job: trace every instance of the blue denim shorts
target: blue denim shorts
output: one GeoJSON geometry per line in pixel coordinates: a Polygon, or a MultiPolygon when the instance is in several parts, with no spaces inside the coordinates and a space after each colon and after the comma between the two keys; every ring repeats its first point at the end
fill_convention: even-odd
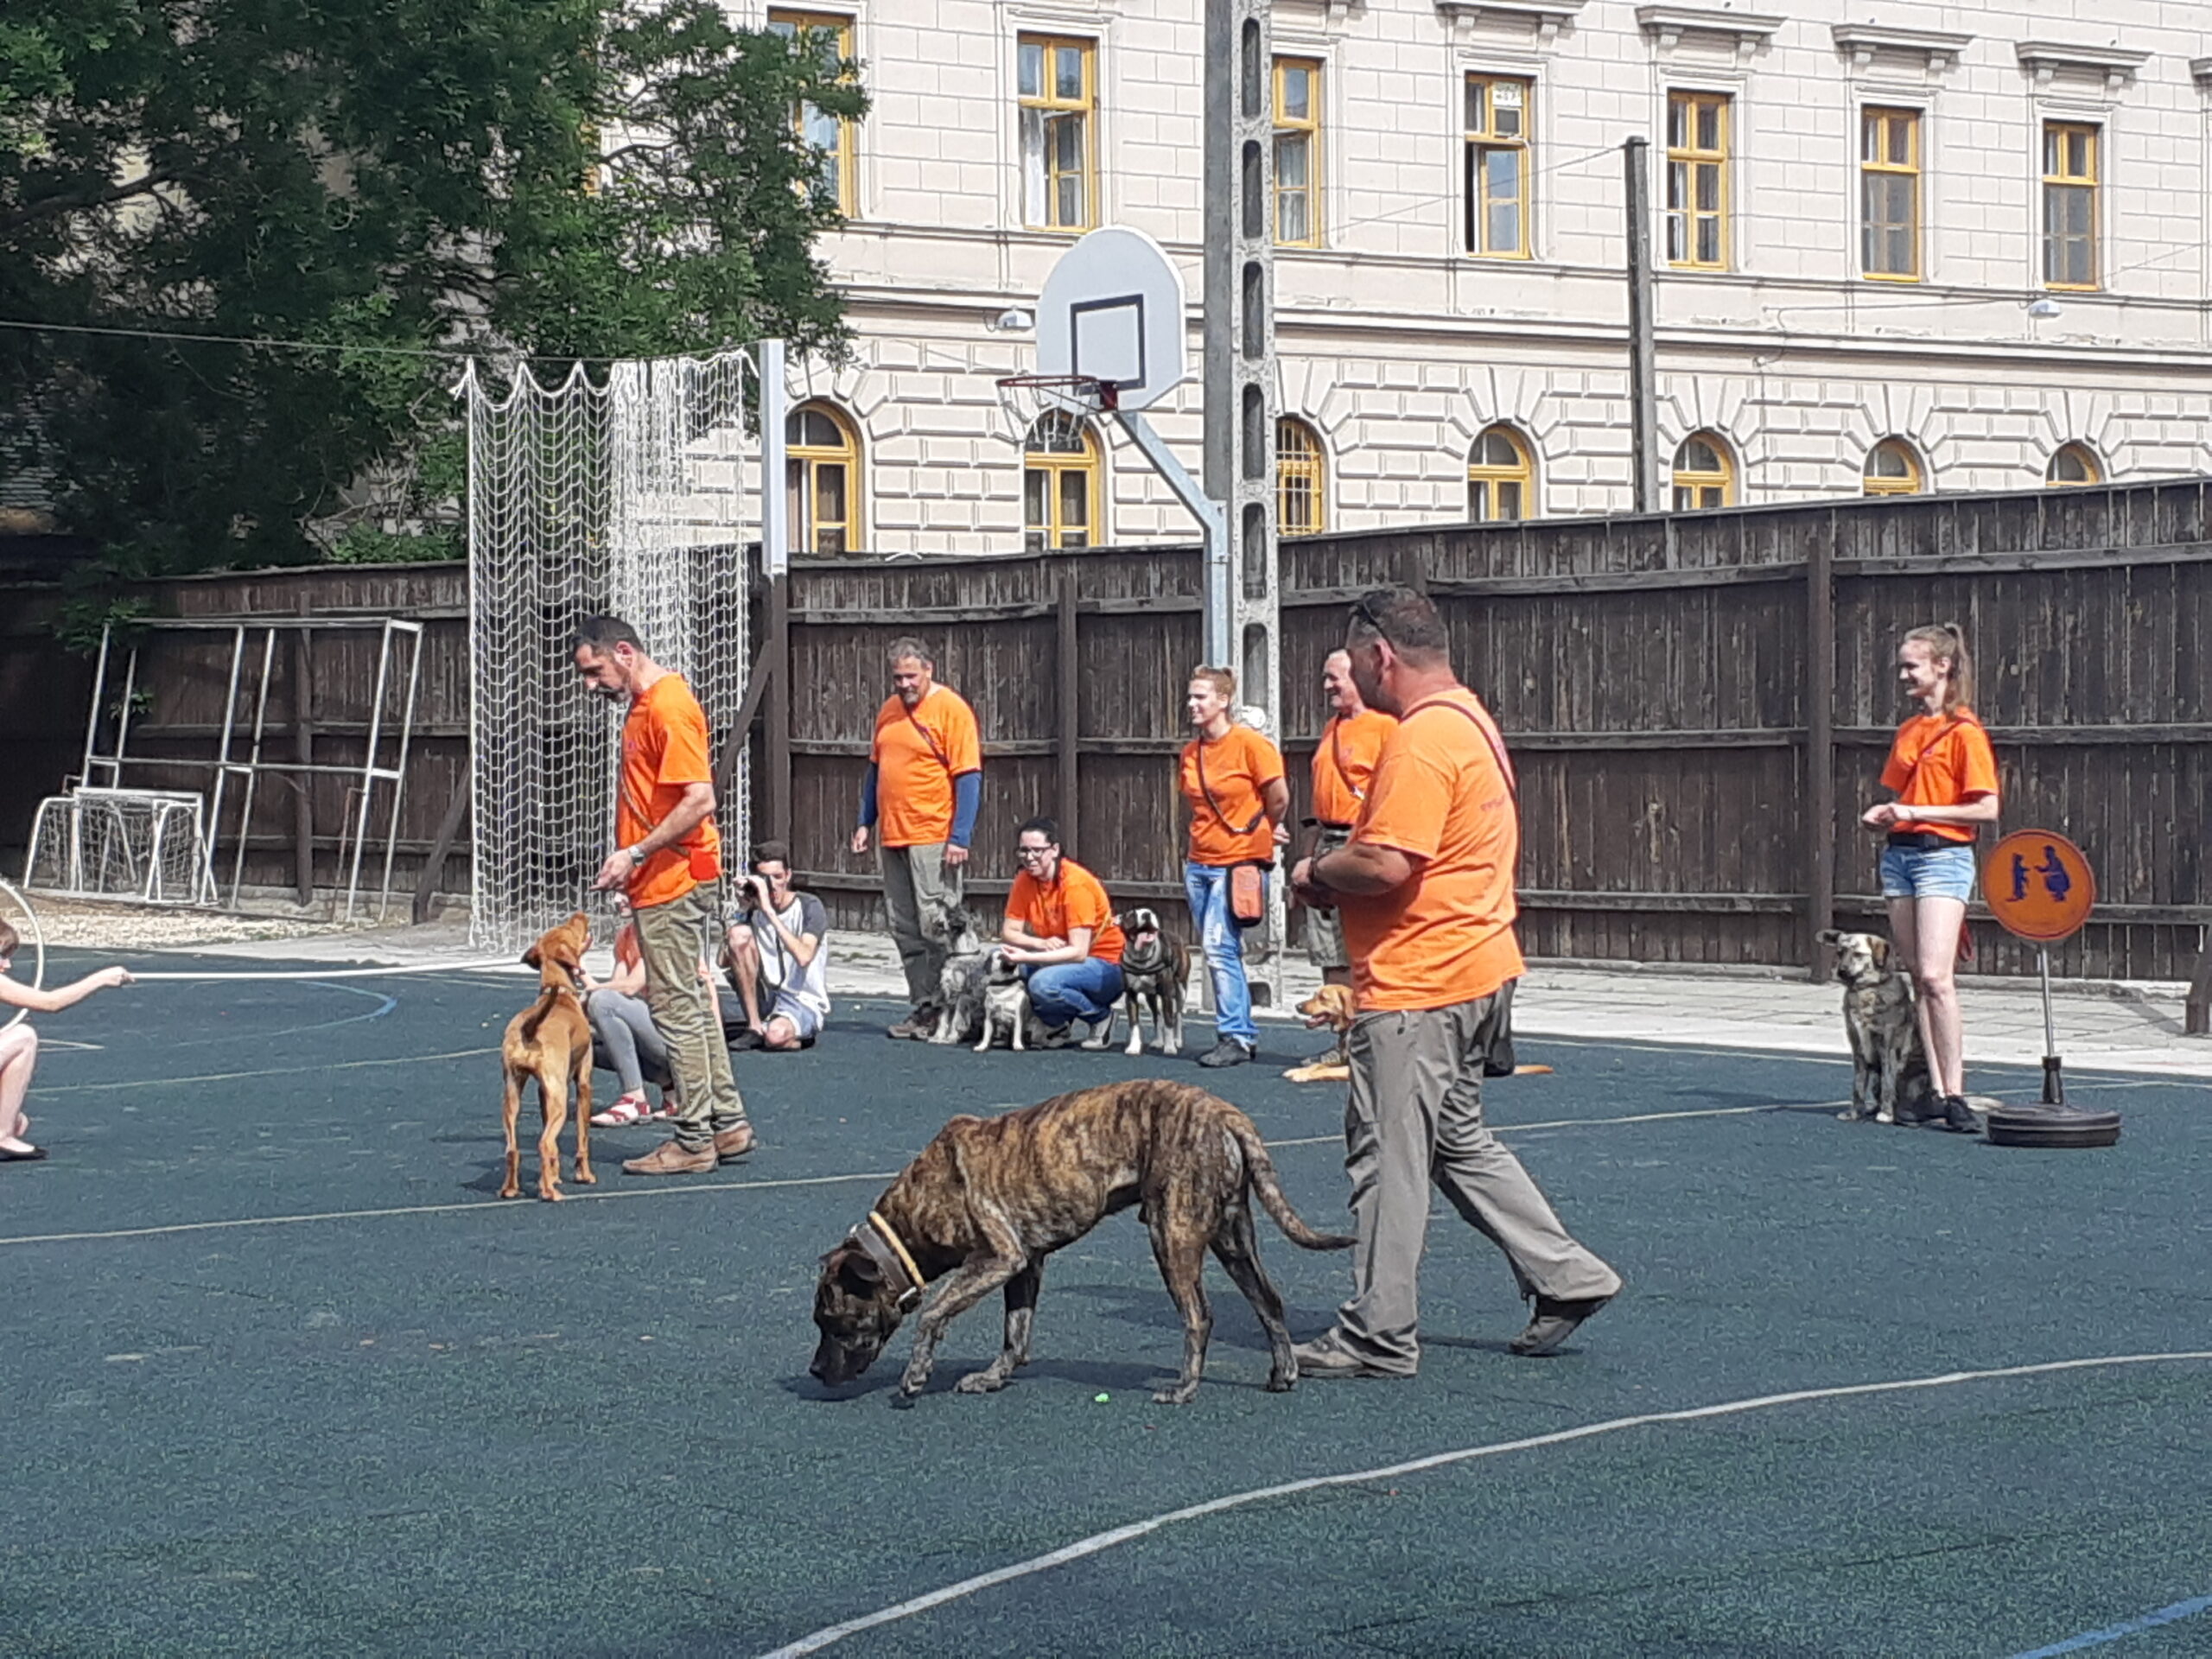
{"type": "Polygon", "coordinates": [[[1946,898],[1964,901],[1970,897],[1976,876],[1973,845],[1960,844],[1929,849],[1885,846],[1882,853],[1879,869],[1885,899],[1946,898]]]}

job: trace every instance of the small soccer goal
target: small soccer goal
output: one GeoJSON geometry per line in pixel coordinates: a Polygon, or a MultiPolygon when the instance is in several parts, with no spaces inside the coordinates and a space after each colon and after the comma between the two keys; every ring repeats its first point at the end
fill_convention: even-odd
{"type": "Polygon", "coordinates": [[[163,906],[213,905],[216,898],[206,832],[206,803],[196,792],[81,786],[41,802],[35,817],[24,884],[30,890],[74,898],[117,899],[163,906]]]}

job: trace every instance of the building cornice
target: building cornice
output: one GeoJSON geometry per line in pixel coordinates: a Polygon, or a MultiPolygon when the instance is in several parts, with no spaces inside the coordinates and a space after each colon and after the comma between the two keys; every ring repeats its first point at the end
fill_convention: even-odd
{"type": "Polygon", "coordinates": [[[1471,34],[1474,25],[1488,17],[1529,24],[1542,43],[1548,45],[1555,39],[1563,26],[1577,16],[1587,0],[1433,0],[1439,16],[1453,27],[1456,34],[1463,39],[1471,34]]]}
{"type": "Polygon", "coordinates": [[[2212,92],[2212,55],[2192,60],[2190,66],[2193,79],[2200,90],[2212,92]]]}
{"type": "Polygon", "coordinates": [[[2084,73],[2103,79],[2108,91],[2117,92],[2152,56],[2149,51],[2038,41],[2016,42],[2016,56],[2023,67],[2031,71],[2038,85],[2048,85],[2060,71],[2084,73]]]}
{"type": "Polygon", "coordinates": [[[1783,16],[1669,4],[1646,4],[1637,8],[1637,16],[1643,31],[1655,38],[1662,52],[1672,52],[1686,35],[1717,37],[1731,42],[1739,60],[1746,59],[1788,21],[1783,16]]]}
{"type": "Polygon", "coordinates": [[[1833,26],[1832,35],[1838,49],[1850,54],[1856,67],[1868,67],[1877,52],[1919,57],[1929,70],[1956,65],[1974,35],[1901,28],[1877,24],[1841,22],[1833,26]]]}

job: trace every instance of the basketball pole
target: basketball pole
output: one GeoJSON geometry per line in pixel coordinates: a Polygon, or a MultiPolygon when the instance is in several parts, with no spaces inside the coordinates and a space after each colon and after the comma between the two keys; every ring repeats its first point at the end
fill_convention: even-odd
{"type": "MultiPolygon", "coordinates": [[[[1208,537],[1204,606],[1206,660],[1237,671],[1243,701],[1262,709],[1272,741],[1282,742],[1274,442],[1278,378],[1273,308],[1274,188],[1274,86],[1269,0],[1206,0],[1205,17],[1203,372],[1205,493],[1220,507],[1221,535],[1208,537]]],[[[1256,1004],[1281,1005],[1281,969],[1286,925],[1285,883],[1280,877],[1271,884],[1268,949],[1247,969],[1256,1004]]]]}

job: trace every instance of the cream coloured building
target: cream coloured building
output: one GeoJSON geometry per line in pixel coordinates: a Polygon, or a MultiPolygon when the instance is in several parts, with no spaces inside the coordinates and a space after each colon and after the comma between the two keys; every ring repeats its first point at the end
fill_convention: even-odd
{"type": "MultiPolygon", "coordinates": [[[[1794,501],[1875,489],[1985,490],[2212,472],[2212,6],[2207,0],[1756,0],[1756,8],[1611,0],[1280,0],[1274,9],[1281,505],[1284,531],[1618,512],[1630,506],[1622,139],[1650,139],[1662,449],[1680,506],[1794,501]]],[[[1200,292],[1201,0],[730,0],[741,18],[828,28],[863,65],[874,105],[850,130],[819,126],[851,223],[825,244],[859,342],[853,363],[794,370],[795,536],[819,551],[1007,551],[1039,539],[1108,544],[1192,537],[1188,518],[1116,430],[1024,426],[1001,406],[994,378],[1033,366],[1028,336],[992,327],[1007,309],[1031,307],[1052,261],[1084,228],[1124,222],[1158,237],[1200,292]]],[[[1154,422],[1197,469],[1196,379],[1154,422]]]]}

